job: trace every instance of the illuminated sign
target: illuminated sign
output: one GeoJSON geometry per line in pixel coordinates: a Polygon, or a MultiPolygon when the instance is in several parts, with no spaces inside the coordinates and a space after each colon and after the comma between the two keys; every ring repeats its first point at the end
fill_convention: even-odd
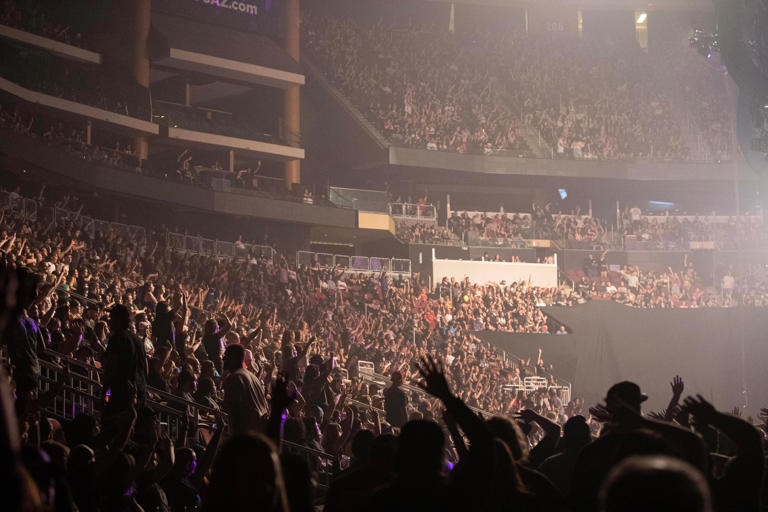
{"type": "Polygon", "coordinates": [[[255,4],[243,2],[235,0],[193,0],[210,6],[255,16],[258,14],[258,6],[255,4]]]}

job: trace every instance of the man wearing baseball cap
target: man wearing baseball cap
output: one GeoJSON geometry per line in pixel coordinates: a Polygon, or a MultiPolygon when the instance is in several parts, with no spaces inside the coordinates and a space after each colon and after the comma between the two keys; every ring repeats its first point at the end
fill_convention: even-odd
{"type": "Polygon", "coordinates": [[[642,393],[639,386],[633,382],[627,381],[623,381],[613,385],[609,389],[605,399],[608,411],[615,415],[621,413],[622,408],[627,407],[637,414],[641,414],[641,404],[648,399],[648,396],[642,393]]]}
{"type": "Polygon", "coordinates": [[[628,381],[622,381],[611,386],[606,394],[605,405],[601,405],[589,410],[596,420],[604,423],[600,438],[584,447],[580,453],[574,469],[571,490],[571,499],[575,511],[592,511],[597,509],[598,492],[602,483],[612,468],[625,458],[634,455],[653,455],[672,456],[686,461],[702,470],[706,463],[706,452],[700,438],[692,432],[677,425],[663,421],[658,421],[642,415],[641,404],[648,399],[638,384],[628,381]]]}

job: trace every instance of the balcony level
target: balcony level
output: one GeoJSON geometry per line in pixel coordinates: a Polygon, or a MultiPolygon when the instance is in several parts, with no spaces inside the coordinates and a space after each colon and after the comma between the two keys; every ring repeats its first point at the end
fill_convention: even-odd
{"type": "Polygon", "coordinates": [[[305,77],[299,64],[285,53],[278,45],[268,38],[257,34],[235,31],[186,19],[153,13],[152,22],[154,36],[150,49],[153,67],[169,73],[182,74],[203,74],[226,81],[244,84],[256,84],[282,88],[305,85],[305,77]]]}

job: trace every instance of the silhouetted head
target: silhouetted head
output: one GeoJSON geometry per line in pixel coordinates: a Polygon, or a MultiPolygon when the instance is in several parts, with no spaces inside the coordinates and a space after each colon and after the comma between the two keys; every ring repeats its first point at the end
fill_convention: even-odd
{"type": "Polygon", "coordinates": [[[208,396],[213,394],[215,390],[215,384],[212,378],[208,377],[198,379],[197,386],[197,393],[202,396],[208,396]]]}
{"type": "Polygon", "coordinates": [[[245,348],[241,345],[229,345],[225,350],[223,358],[223,365],[225,370],[234,371],[243,368],[245,357],[245,348]]]}
{"type": "Polygon", "coordinates": [[[28,308],[36,298],[38,288],[40,284],[40,277],[25,267],[21,267],[16,269],[14,278],[9,278],[9,282],[14,283],[16,287],[12,286],[7,287],[9,292],[15,291],[15,298],[6,298],[6,302],[15,303],[16,310],[20,310],[28,308]]]}
{"type": "Polygon", "coordinates": [[[273,512],[283,512],[288,510],[288,505],[280,462],[276,449],[272,442],[259,434],[237,436],[230,438],[221,448],[214,463],[209,488],[202,505],[201,512],[216,512],[220,511],[243,512],[254,510],[273,512]]]}
{"type": "Polygon", "coordinates": [[[354,457],[358,460],[367,460],[370,456],[372,447],[376,436],[372,431],[365,429],[358,431],[352,441],[352,452],[354,457]]]}
{"type": "Polygon", "coordinates": [[[393,434],[382,434],[375,439],[371,448],[371,460],[380,465],[392,471],[395,470],[397,460],[398,440],[393,434]]]}
{"type": "Polygon", "coordinates": [[[215,334],[218,330],[218,324],[216,320],[214,319],[210,319],[205,322],[204,327],[204,335],[210,335],[215,334]]]}
{"type": "Polygon", "coordinates": [[[498,438],[507,445],[513,458],[517,462],[523,462],[527,460],[529,452],[527,442],[523,433],[517,424],[505,418],[496,416],[487,420],[486,424],[491,433],[494,437],[498,438]]]}
{"type": "Polygon", "coordinates": [[[625,405],[637,412],[641,411],[641,403],[648,399],[647,395],[643,394],[637,384],[629,381],[624,381],[613,385],[608,391],[606,398],[606,403],[608,407],[612,412],[616,411],[618,406],[625,405]]]}
{"type": "Polygon", "coordinates": [[[626,459],[614,468],[603,483],[600,493],[600,512],[711,512],[712,508],[709,488],[703,475],[691,465],[681,460],[665,456],[635,456],[626,459]]]}
{"type": "Polygon", "coordinates": [[[443,464],[443,459],[445,443],[445,436],[442,430],[435,422],[424,420],[408,421],[402,428],[398,440],[399,468],[400,474],[407,474],[417,476],[422,476],[441,471],[443,464]]]}
{"type": "Polygon", "coordinates": [[[167,303],[163,301],[161,301],[156,304],[156,308],[155,313],[156,313],[156,317],[159,318],[166,316],[169,312],[170,311],[169,307],[167,303]]]}
{"type": "Polygon", "coordinates": [[[121,304],[115,304],[109,311],[109,325],[112,332],[122,331],[128,329],[130,322],[130,312],[127,307],[121,304]]]}
{"type": "Polygon", "coordinates": [[[577,415],[568,419],[563,428],[563,441],[567,448],[576,449],[583,447],[591,441],[591,435],[590,428],[583,416],[577,415]]]}

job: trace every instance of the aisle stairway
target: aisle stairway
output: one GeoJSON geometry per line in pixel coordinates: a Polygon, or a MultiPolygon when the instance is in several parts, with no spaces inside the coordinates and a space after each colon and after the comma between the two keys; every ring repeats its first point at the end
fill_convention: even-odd
{"type": "Polygon", "coordinates": [[[540,136],[538,130],[531,126],[523,125],[520,130],[520,133],[528,146],[531,152],[535,158],[553,158],[553,148],[546,142],[544,138],[540,136]]]}

